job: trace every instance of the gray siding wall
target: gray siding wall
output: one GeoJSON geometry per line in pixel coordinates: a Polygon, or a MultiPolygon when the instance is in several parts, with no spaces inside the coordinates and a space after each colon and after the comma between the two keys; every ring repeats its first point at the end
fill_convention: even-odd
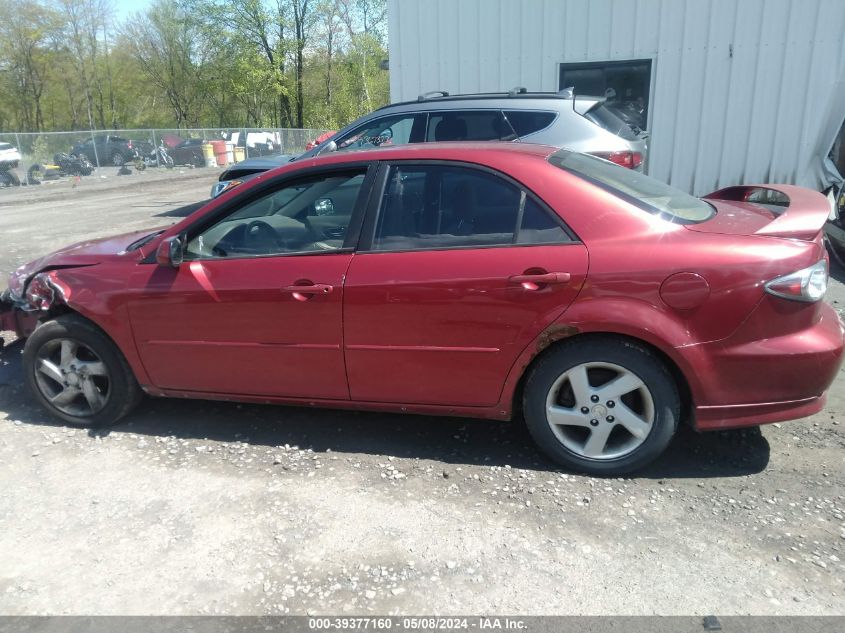
{"type": "Polygon", "coordinates": [[[534,90],[557,90],[559,63],[652,58],[649,174],[698,195],[732,183],[789,182],[821,187],[822,160],[845,114],[845,0],[389,0],[390,93],[393,101],[413,99],[422,92],[441,89],[455,93],[506,90],[518,85],[534,90]]]}

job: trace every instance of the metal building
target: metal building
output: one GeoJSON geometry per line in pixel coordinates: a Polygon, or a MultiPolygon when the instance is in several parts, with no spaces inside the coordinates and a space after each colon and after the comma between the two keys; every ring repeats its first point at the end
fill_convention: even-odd
{"type": "Polygon", "coordinates": [[[412,100],[425,91],[442,90],[457,93],[507,90],[520,85],[532,90],[555,91],[574,85],[577,93],[592,94],[602,90],[625,107],[638,110],[650,137],[648,173],[696,195],[737,183],[790,182],[821,189],[838,178],[833,162],[824,160],[841,130],[845,113],[845,0],[388,0],[391,100],[412,100]]]}

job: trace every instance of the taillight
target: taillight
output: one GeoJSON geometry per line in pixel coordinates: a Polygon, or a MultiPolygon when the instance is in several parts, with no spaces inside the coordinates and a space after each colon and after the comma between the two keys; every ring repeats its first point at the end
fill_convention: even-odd
{"type": "Polygon", "coordinates": [[[828,263],[824,259],[809,267],[777,278],[765,283],[765,289],[769,294],[788,299],[806,302],[815,302],[821,300],[826,292],[828,280],[828,263]]]}
{"type": "Polygon", "coordinates": [[[642,155],[640,152],[624,151],[616,151],[614,152],[592,152],[592,154],[626,168],[633,169],[642,164],[642,155]]]}
{"type": "Polygon", "coordinates": [[[127,145],[129,149],[133,149],[133,145],[131,141],[130,140],[127,144],[127,145]]]}

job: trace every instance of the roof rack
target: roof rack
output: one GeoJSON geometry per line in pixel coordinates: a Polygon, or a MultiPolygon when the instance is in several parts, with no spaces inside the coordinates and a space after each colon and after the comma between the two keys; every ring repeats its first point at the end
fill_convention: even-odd
{"type": "MultiPolygon", "coordinates": [[[[477,100],[510,98],[517,99],[556,99],[565,100],[574,99],[573,90],[531,92],[520,86],[507,92],[456,94],[451,94],[446,91],[434,91],[421,94],[414,100],[390,103],[380,107],[376,110],[381,110],[403,105],[409,105],[422,102],[433,101],[445,102],[460,101],[471,99],[479,99],[477,100]]],[[[580,94],[578,98],[584,97],[580,94]]]]}
{"type": "Polygon", "coordinates": [[[450,96],[450,93],[447,91],[431,91],[419,95],[417,98],[417,101],[422,102],[437,96],[446,97],[450,96]]]}

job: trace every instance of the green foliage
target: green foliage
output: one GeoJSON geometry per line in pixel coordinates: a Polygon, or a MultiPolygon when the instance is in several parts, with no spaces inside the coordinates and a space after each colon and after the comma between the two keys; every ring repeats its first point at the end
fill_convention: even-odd
{"type": "Polygon", "coordinates": [[[0,131],[39,131],[118,128],[257,127],[302,127],[334,129],[389,101],[388,73],[380,69],[380,62],[387,57],[385,0],[155,0],[149,7],[117,24],[108,0],[19,0],[0,4],[0,131]]]}
{"type": "Polygon", "coordinates": [[[44,136],[39,135],[33,142],[31,151],[32,159],[35,162],[43,163],[52,161],[47,138],[44,136]]]}

